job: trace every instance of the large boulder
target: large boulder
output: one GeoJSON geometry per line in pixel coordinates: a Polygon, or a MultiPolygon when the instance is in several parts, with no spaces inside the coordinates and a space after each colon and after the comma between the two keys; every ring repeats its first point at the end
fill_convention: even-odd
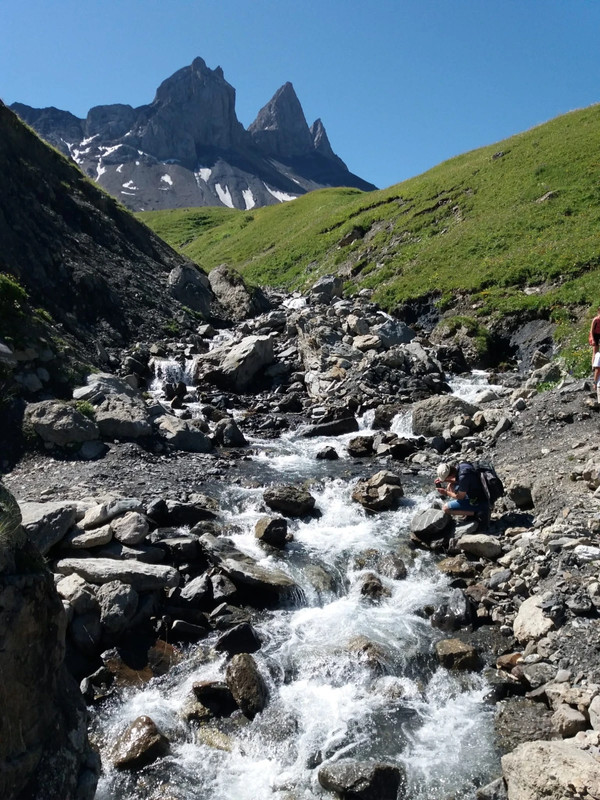
{"type": "Polygon", "coordinates": [[[319,303],[329,304],[335,298],[341,298],[343,290],[343,282],[340,277],[332,275],[325,275],[318,280],[311,288],[309,297],[311,301],[319,303]]]}
{"type": "Polygon", "coordinates": [[[267,506],[273,510],[289,517],[302,517],[311,513],[315,506],[315,498],[305,489],[300,488],[293,485],[285,485],[266,489],[263,494],[263,498],[267,506]]]}
{"type": "Polygon", "coordinates": [[[390,319],[379,325],[373,326],[372,333],[379,337],[381,343],[386,349],[397,345],[410,343],[415,337],[416,333],[404,323],[398,320],[390,319]]]}
{"type": "Polygon", "coordinates": [[[28,536],[38,550],[44,555],[56,544],[60,542],[76,521],[77,513],[76,503],[68,501],[50,501],[45,503],[31,502],[24,502],[20,504],[23,526],[28,536]]]}
{"type": "Polygon", "coordinates": [[[46,568],[42,557],[29,541],[20,525],[19,507],[10,493],[0,484],[0,661],[0,709],[0,797],[10,800],[17,798],[35,798],[39,800],[73,797],[83,800],[92,800],[97,779],[87,739],[87,712],[80,692],[64,666],[66,622],[62,603],[55,589],[53,576],[46,568]]]}
{"type": "Polygon", "coordinates": [[[231,580],[240,591],[245,591],[254,604],[267,605],[286,601],[297,595],[299,589],[293,580],[280,570],[271,568],[267,569],[254,560],[237,549],[229,539],[222,537],[217,537],[207,533],[200,537],[200,544],[204,553],[210,562],[221,569],[231,580]]]}
{"type": "Polygon", "coordinates": [[[534,741],[521,744],[512,752],[502,757],[502,766],[504,778],[507,784],[509,800],[538,800],[542,797],[546,800],[562,800],[566,797],[600,797],[600,760],[583,736],[582,740],[578,738],[565,741],[534,741]]]}
{"type": "Polygon", "coordinates": [[[186,264],[175,267],[168,276],[168,292],[183,305],[208,317],[210,313],[210,305],[212,298],[212,294],[206,274],[198,266],[191,264],[186,264]]]}
{"type": "Polygon", "coordinates": [[[411,537],[415,543],[429,545],[438,540],[442,539],[446,534],[451,521],[450,516],[446,514],[440,509],[431,508],[418,512],[412,517],[410,525],[411,537]]]}
{"type": "Polygon", "coordinates": [[[209,452],[212,448],[212,441],[201,429],[198,423],[193,420],[185,420],[175,416],[169,415],[164,415],[159,418],[157,425],[159,435],[167,442],[177,449],[187,452],[197,452],[204,453],[209,452]]]}
{"type": "Polygon", "coordinates": [[[84,415],[75,407],[57,400],[48,400],[28,405],[26,409],[24,419],[25,424],[31,426],[35,432],[46,443],[64,446],[71,444],[77,444],[98,439],[100,434],[99,428],[96,422],[84,415]]]}
{"type": "Polygon", "coordinates": [[[107,396],[113,394],[126,395],[132,397],[137,396],[137,391],[125,380],[110,373],[92,373],[86,377],[86,386],[76,387],[73,391],[73,398],[76,400],[90,400],[101,395],[107,396]]]}
{"type": "Polygon", "coordinates": [[[399,766],[373,761],[356,761],[349,759],[341,759],[321,767],[318,774],[318,780],[322,787],[328,790],[336,792],[342,798],[349,800],[401,800],[405,797],[406,781],[404,772],[399,766]]]}
{"type": "Polygon", "coordinates": [[[270,306],[269,302],[263,293],[259,288],[248,289],[240,273],[224,264],[223,264],[210,271],[208,278],[211,290],[229,318],[238,321],[255,316],[269,310],[270,306]]]}
{"type": "Polygon", "coordinates": [[[454,395],[432,396],[413,405],[412,425],[414,434],[433,437],[442,435],[445,430],[451,428],[455,417],[471,416],[477,411],[478,407],[454,395]]]}
{"type": "Polygon", "coordinates": [[[248,388],[258,373],[273,362],[274,356],[272,339],[268,336],[248,336],[236,345],[232,346],[222,357],[218,366],[215,370],[206,375],[206,379],[215,384],[239,392],[248,388]]]}
{"type": "Polygon", "coordinates": [[[122,394],[112,394],[107,396],[103,402],[96,408],[96,419],[100,432],[104,438],[113,439],[134,439],[151,435],[152,427],[147,409],[141,397],[122,394]]]}
{"type": "Polygon", "coordinates": [[[366,480],[358,481],[352,493],[352,499],[358,502],[368,510],[377,512],[396,508],[404,494],[400,477],[393,473],[383,470],[366,480]]]}
{"type": "Polygon", "coordinates": [[[123,561],[107,558],[90,558],[84,559],[66,558],[58,561],[55,566],[55,570],[58,574],[67,575],[76,573],[92,584],[103,584],[115,581],[130,585],[137,591],[152,591],[175,587],[179,584],[180,576],[176,569],[166,566],[152,564],[136,561],[123,561]]]}

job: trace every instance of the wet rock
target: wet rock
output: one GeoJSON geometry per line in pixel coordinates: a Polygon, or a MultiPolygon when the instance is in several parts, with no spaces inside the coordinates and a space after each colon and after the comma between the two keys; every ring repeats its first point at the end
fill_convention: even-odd
{"type": "Polygon", "coordinates": [[[78,444],[99,439],[100,433],[97,423],[84,415],[73,406],[57,400],[48,400],[26,406],[24,419],[25,425],[30,425],[38,436],[45,442],[63,447],[72,444],[78,444]]]}
{"type": "Polygon", "coordinates": [[[169,752],[170,746],[167,738],[163,735],[150,717],[144,715],[137,718],[118,738],[112,753],[112,763],[118,770],[129,769],[136,770],[151,763],[164,756],[169,752]]]}
{"type": "Polygon", "coordinates": [[[268,605],[282,602],[298,594],[298,588],[293,580],[280,570],[262,567],[257,561],[239,551],[230,540],[224,537],[215,537],[210,534],[204,534],[199,541],[201,547],[207,559],[225,573],[233,582],[240,592],[244,592],[251,597],[253,606],[268,605]]]}
{"type": "Polygon", "coordinates": [[[319,451],[316,455],[316,459],[327,460],[339,460],[339,455],[335,449],[335,448],[328,446],[319,451]]]}
{"type": "Polygon", "coordinates": [[[476,648],[457,639],[447,639],[436,643],[436,655],[441,665],[449,669],[460,670],[475,670],[481,667],[480,660],[476,648]]]}
{"type": "Polygon", "coordinates": [[[365,664],[374,674],[379,675],[385,674],[389,671],[389,667],[385,652],[381,646],[371,641],[365,636],[360,635],[352,638],[348,643],[348,651],[358,656],[361,662],[365,664]]]}
{"type": "Polygon", "coordinates": [[[261,517],[255,525],[255,535],[259,540],[276,548],[282,548],[286,545],[288,531],[287,520],[282,518],[261,517]]]}
{"type": "Polygon", "coordinates": [[[311,513],[315,506],[315,499],[307,490],[299,488],[293,485],[286,485],[267,489],[263,494],[263,498],[267,506],[273,510],[278,511],[286,516],[293,517],[300,517],[305,516],[311,513]]]}
{"type": "Polygon", "coordinates": [[[215,644],[215,650],[222,652],[227,652],[230,656],[236,654],[256,652],[261,647],[261,643],[252,626],[249,623],[245,622],[235,626],[221,635],[215,644]]]}
{"type": "Polygon", "coordinates": [[[359,590],[361,595],[376,601],[381,600],[382,597],[387,594],[389,595],[389,591],[386,591],[379,577],[373,573],[366,573],[360,577],[358,584],[359,590]]]}
{"type": "Polygon", "coordinates": [[[356,418],[351,414],[346,416],[312,425],[303,430],[301,434],[304,438],[309,438],[323,436],[338,436],[349,433],[354,432],[359,430],[359,426],[356,418]]]}
{"type": "Polygon", "coordinates": [[[368,510],[376,512],[396,508],[404,494],[400,477],[390,472],[383,470],[366,480],[360,481],[356,484],[352,493],[352,499],[359,503],[368,510]]]}
{"type": "Polygon", "coordinates": [[[373,454],[374,446],[374,441],[372,436],[361,436],[351,439],[347,446],[347,451],[350,456],[357,458],[369,456],[373,454]]]}
{"type": "Polygon", "coordinates": [[[210,581],[212,588],[213,598],[215,603],[233,603],[237,601],[238,597],[238,590],[234,584],[226,575],[220,574],[210,575],[210,581]]]}
{"type": "Polygon", "coordinates": [[[230,688],[226,683],[215,681],[203,681],[194,683],[192,687],[193,693],[196,699],[209,713],[210,717],[223,717],[231,715],[238,707],[235,699],[230,688]]]}
{"type": "Polygon", "coordinates": [[[450,517],[442,511],[437,509],[428,509],[414,515],[410,524],[411,537],[418,543],[427,545],[444,537],[447,533],[451,522],[450,517]]]}
{"type": "MultiPolygon", "coordinates": [[[[454,631],[464,627],[471,623],[474,615],[473,606],[468,597],[460,589],[453,589],[447,601],[436,607],[431,617],[431,625],[446,631],[454,631]]],[[[451,645],[447,645],[448,650],[451,645]]]]}
{"type": "Polygon", "coordinates": [[[244,715],[252,719],[265,708],[268,697],[267,688],[254,659],[248,652],[244,652],[234,655],[227,667],[226,674],[226,682],[237,704],[244,715]]]}
{"type": "Polygon", "coordinates": [[[349,759],[341,759],[319,768],[318,777],[320,785],[327,790],[336,792],[343,798],[349,800],[394,800],[405,797],[405,775],[402,769],[394,765],[373,761],[356,761],[349,759]]]}
{"type": "Polygon", "coordinates": [[[508,800],[507,790],[503,778],[499,778],[476,791],[476,800],[508,800]]]}

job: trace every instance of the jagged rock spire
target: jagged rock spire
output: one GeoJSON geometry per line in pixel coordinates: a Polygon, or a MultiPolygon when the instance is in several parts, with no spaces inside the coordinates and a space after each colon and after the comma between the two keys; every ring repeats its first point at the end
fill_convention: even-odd
{"type": "Polygon", "coordinates": [[[248,129],[256,145],[266,154],[277,157],[292,157],[308,154],[314,150],[313,138],[309,129],[301,106],[292,84],[288,81],[277,91],[273,97],[259,112],[255,120],[248,129]]]}

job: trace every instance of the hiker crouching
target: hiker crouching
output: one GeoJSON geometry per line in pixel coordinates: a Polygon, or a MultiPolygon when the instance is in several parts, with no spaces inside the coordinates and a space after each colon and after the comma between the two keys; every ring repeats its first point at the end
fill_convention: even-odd
{"type": "Polygon", "coordinates": [[[441,497],[450,498],[444,503],[443,508],[444,513],[454,516],[460,516],[473,518],[482,525],[488,525],[491,508],[478,471],[473,464],[466,462],[456,463],[440,463],[437,470],[436,488],[441,497]]]}

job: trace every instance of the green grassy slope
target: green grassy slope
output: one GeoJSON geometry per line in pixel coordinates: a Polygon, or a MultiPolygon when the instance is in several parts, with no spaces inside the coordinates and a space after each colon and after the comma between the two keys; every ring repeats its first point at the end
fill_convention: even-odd
{"type": "Polygon", "coordinates": [[[225,209],[189,209],[141,214],[142,219],[164,239],[208,270],[224,261],[239,269],[250,282],[291,287],[305,287],[322,274],[334,271],[347,278],[347,290],[372,287],[375,299],[389,309],[406,300],[434,293],[442,307],[450,307],[459,295],[470,294],[470,302],[479,316],[529,309],[533,313],[560,319],[600,298],[600,105],[560,117],[517,136],[444,162],[424,174],[382,191],[364,193],[351,189],[329,189],[312,192],[289,203],[244,212],[225,209]]]}

